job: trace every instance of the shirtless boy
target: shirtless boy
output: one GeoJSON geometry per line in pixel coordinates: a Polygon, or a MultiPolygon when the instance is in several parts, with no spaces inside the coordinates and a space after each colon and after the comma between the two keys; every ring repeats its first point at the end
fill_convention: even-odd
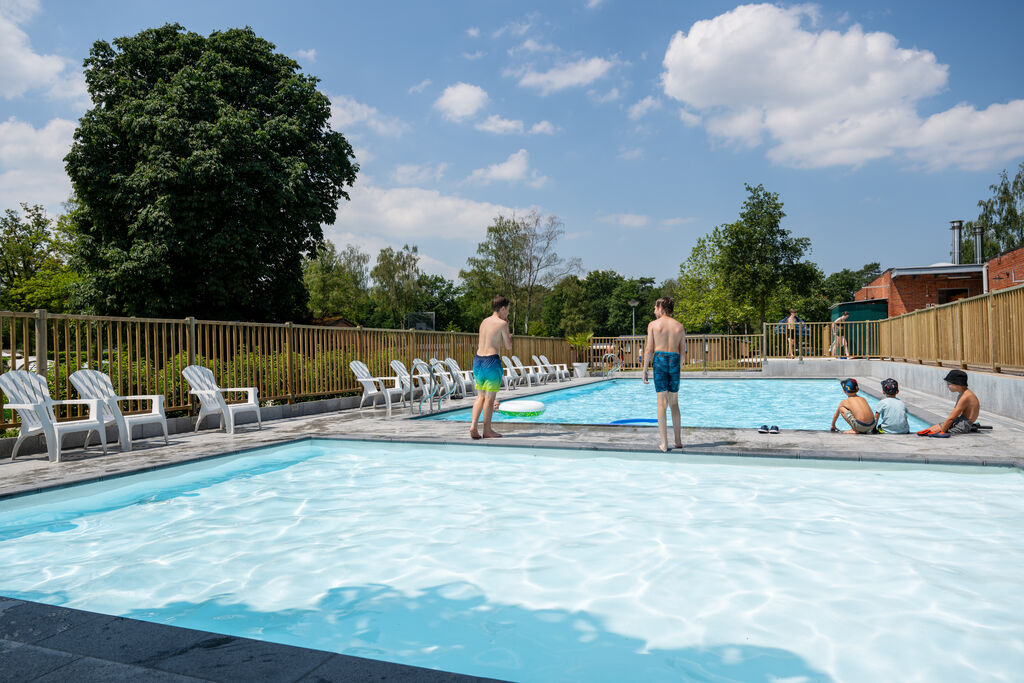
{"type": "Polygon", "coordinates": [[[667,422],[666,409],[671,407],[674,435],[674,448],[682,448],[681,435],[681,419],[678,401],[678,391],[680,379],[680,359],[685,359],[686,343],[686,334],[684,326],[673,318],[674,300],[668,296],[657,299],[654,311],[656,319],[649,324],[643,364],[643,383],[648,384],[648,362],[653,357],[653,372],[658,405],[658,421],[660,437],[660,450],[666,453],[669,449],[667,442],[667,422]]]}
{"type": "Polygon", "coordinates": [[[511,350],[512,342],[508,324],[509,300],[499,293],[492,301],[492,315],[484,319],[480,325],[477,350],[473,363],[473,373],[477,395],[473,405],[470,435],[472,439],[489,438],[500,438],[500,434],[492,430],[491,424],[497,393],[502,386],[503,368],[500,353],[506,349],[511,350]],[[477,426],[482,412],[483,418],[483,434],[478,433],[477,426]]]}
{"type": "Polygon", "coordinates": [[[960,394],[952,412],[946,420],[939,424],[933,425],[925,433],[939,433],[960,434],[969,433],[974,430],[974,424],[980,413],[980,401],[974,392],[967,388],[968,380],[967,373],[962,370],[953,369],[944,378],[950,392],[960,394]]]}
{"type": "Polygon", "coordinates": [[[835,432],[840,430],[836,428],[836,422],[840,414],[851,428],[843,433],[852,434],[865,434],[874,432],[877,418],[865,398],[858,396],[859,386],[856,380],[852,378],[841,380],[842,388],[847,397],[840,402],[833,416],[830,431],[835,432]]]}

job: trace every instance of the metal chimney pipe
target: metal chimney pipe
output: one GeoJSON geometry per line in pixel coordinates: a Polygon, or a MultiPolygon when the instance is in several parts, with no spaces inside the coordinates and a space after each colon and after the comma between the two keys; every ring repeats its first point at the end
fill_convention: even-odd
{"type": "Polygon", "coordinates": [[[983,249],[983,227],[976,224],[973,227],[975,262],[977,264],[982,264],[984,261],[982,249],[983,249]]]}
{"type": "Polygon", "coordinates": [[[954,265],[960,264],[960,257],[961,235],[963,220],[954,220],[950,221],[952,234],[952,247],[951,260],[954,265]]]}

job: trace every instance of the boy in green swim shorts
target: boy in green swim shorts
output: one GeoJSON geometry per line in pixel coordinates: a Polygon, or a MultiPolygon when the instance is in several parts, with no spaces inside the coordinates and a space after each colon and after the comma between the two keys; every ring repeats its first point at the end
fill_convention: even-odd
{"type": "Polygon", "coordinates": [[[498,438],[502,436],[491,428],[493,411],[497,404],[496,399],[497,393],[502,386],[503,370],[500,352],[506,349],[511,350],[512,342],[508,324],[509,300],[499,293],[492,301],[492,315],[482,321],[479,331],[478,348],[473,363],[473,373],[477,394],[473,407],[470,434],[472,439],[489,438],[498,438]],[[483,433],[478,432],[477,425],[482,414],[483,418],[483,433]]]}

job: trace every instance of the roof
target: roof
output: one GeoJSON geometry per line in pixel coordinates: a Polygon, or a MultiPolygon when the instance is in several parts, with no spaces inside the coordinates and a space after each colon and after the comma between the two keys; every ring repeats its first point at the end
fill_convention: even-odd
{"type": "Polygon", "coordinates": [[[921,275],[971,275],[976,274],[980,275],[984,272],[985,264],[938,264],[930,266],[894,268],[890,269],[892,278],[921,275]]]}

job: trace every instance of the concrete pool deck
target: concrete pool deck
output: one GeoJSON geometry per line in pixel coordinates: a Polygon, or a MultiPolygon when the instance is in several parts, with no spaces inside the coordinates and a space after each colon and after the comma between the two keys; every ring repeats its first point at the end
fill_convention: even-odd
{"type": "MultiPolygon", "coordinates": [[[[0,597],[0,671],[13,680],[268,680],[297,681],[368,680],[435,681],[481,680],[447,673],[202,632],[0,597]]],[[[626,453],[629,458],[672,461],[681,451],[659,452],[656,427],[501,423],[506,438],[471,442],[467,423],[413,419],[407,409],[386,417],[383,410],[363,409],[265,421],[262,431],[247,423],[232,436],[213,429],[173,434],[169,446],[156,438],[134,442],[133,451],[102,454],[98,446],[68,451],[62,463],[50,463],[43,452],[0,462],[0,500],[46,489],[99,480],[311,437],[345,439],[579,450],[581,457],[603,456],[606,451],[626,453]]],[[[1005,466],[1024,469],[1024,422],[983,413],[980,420],[994,429],[947,439],[924,438],[913,435],[848,435],[817,431],[785,431],[779,435],[758,434],[756,429],[684,428],[682,453],[691,456],[731,456],[920,464],[1005,466]]],[[[905,389],[900,394],[917,416],[937,421],[951,410],[953,400],[905,389]]],[[[504,392],[502,398],[525,397],[585,383],[577,382],[504,392]]],[[[759,373],[712,373],[705,378],[762,377],[759,373]]],[[[878,377],[857,377],[865,389],[879,386],[878,377]]],[[[682,381],[702,381],[705,377],[688,373],[682,381]]],[[[453,401],[453,409],[466,407],[469,401],[453,401]]],[[[827,428],[831,415],[822,415],[822,428],[827,428]]]]}

